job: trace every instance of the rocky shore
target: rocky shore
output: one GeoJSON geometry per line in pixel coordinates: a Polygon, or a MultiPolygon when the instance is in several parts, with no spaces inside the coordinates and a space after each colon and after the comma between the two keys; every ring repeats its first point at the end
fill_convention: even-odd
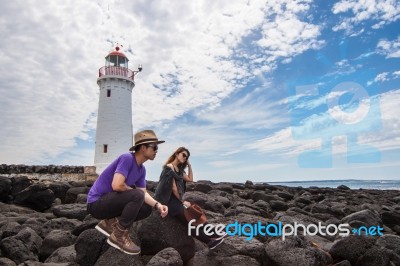
{"type": "MultiPolygon", "coordinates": [[[[308,236],[299,228],[297,236],[286,236],[284,242],[281,236],[263,235],[259,233],[249,238],[249,232],[255,228],[247,227],[243,234],[229,237],[214,250],[210,250],[202,243],[187,235],[187,230],[172,218],[161,219],[155,212],[149,217],[134,224],[130,233],[135,242],[141,245],[142,251],[141,256],[129,256],[109,246],[106,242],[106,238],[94,228],[98,221],[86,213],[86,195],[93,181],[66,181],[51,177],[58,173],[47,173],[41,178],[40,173],[34,178],[20,174],[16,175],[9,172],[1,172],[0,177],[0,265],[150,265],[284,265],[330,265],[389,266],[400,265],[400,191],[392,190],[352,190],[344,186],[336,188],[310,188],[275,186],[267,184],[254,184],[248,180],[245,184],[229,183],[213,183],[209,181],[200,181],[187,185],[186,200],[197,203],[206,210],[209,223],[266,225],[273,224],[275,229],[279,226],[301,224],[310,228],[314,225],[329,226],[331,233],[342,224],[348,224],[350,229],[357,229],[362,235],[354,234],[351,230],[349,236],[325,234],[314,234],[312,229],[308,236]],[[381,227],[383,235],[378,234],[381,227]]],[[[157,183],[148,181],[147,188],[150,193],[154,192],[157,183]]]]}

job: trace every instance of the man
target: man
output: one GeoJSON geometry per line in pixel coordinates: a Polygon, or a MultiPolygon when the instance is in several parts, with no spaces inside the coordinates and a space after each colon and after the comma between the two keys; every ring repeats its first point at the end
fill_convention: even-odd
{"type": "Polygon", "coordinates": [[[153,130],[144,130],[135,134],[134,139],[135,145],[129,149],[131,152],[125,153],[120,156],[107,167],[101,174],[95,182],[88,193],[87,206],[88,213],[98,219],[103,219],[95,228],[108,237],[107,242],[112,246],[128,254],[135,255],[140,253],[140,247],[133,243],[129,236],[129,230],[134,222],[145,218],[151,214],[151,209],[153,208],[158,211],[163,218],[168,214],[168,207],[159,203],[148,194],[146,190],[146,170],[143,163],[149,160],[154,160],[158,149],[158,145],[166,141],[159,141],[153,130]]]}

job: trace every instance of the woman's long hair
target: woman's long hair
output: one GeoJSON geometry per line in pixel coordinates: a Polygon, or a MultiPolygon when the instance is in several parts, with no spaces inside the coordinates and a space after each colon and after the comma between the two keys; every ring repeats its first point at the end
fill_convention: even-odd
{"type": "Polygon", "coordinates": [[[180,152],[181,153],[185,151],[189,155],[184,163],[180,163],[179,162],[178,167],[180,170],[184,170],[187,166],[187,162],[190,156],[190,153],[188,149],[184,147],[179,147],[167,160],[163,166],[164,167],[171,163],[175,160],[176,156],[178,156],[180,152]]]}

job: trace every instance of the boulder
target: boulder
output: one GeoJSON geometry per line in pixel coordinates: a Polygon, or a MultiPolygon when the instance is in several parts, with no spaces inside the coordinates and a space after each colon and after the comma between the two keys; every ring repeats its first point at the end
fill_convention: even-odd
{"type": "Polygon", "coordinates": [[[230,194],[233,194],[233,189],[232,184],[228,183],[219,183],[214,185],[213,184],[213,189],[216,190],[220,190],[226,192],[230,194]]]}
{"type": "Polygon", "coordinates": [[[166,265],[171,266],[183,266],[183,262],[179,254],[175,249],[171,248],[166,248],[159,252],[154,256],[152,258],[146,265],[147,266],[162,266],[166,265]]]}
{"type": "Polygon", "coordinates": [[[0,201],[4,202],[8,202],[11,198],[11,194],[12,182],[9,178],[4,176],[0,176],[0,201]]]}
{"type": "Polygon", "coordinates": [[[203,183],[195,183],[192,189],[194,191],[198,191],[203,193],[207,193],[211,191],[214,188],[211,185],[203,183]]]}
{"type": "Polygon", "coordinates": [[[381,214],[383,223],[391,227],[396,225],[400,225],[400,211],[396,211],[392,210],[393,211],[383,211],[381,214]]]}
{"type": "MultiPolygon", "coordinates": [[[[143,262],[140,260],[141,256],[136,255],[129,255],[119,250],[112,247],[109,247],[97,260],[94,265],[97,266],[104,266],[117,265],[138,266],[144,266],[143,262]]],[[[85,264],[88,265],[90,264],[85,264]]]]}
{"type": "Polygon", "coordinates": [[[42,238],[34,231],[30,228],[23,228],[17,235],[5,238],[1,240],[0,244],[0,248],[2,251],[2,255],[10,259],[18,264],[23,262],[27,260],[39,261],[38,253],[40,248],[42,244],[42,238]]]}
{"type": "Polygon", "coordinates": [[[69,189],[68,190],[66,193],[65,199],[63,203],[67,204],[72,203],[76,203],[76,201],[78,197],[79,194],[86,194],[89,192],[90,188],[85,186],[86,187],[73,187],[69,189]]]}
{"type": "Polygon", "coordinates": [[[75,245],[71,245],[69,246],[57,248],[45,261],[47,263],[62,263],[75,262],[76,260],[76,254],[75,245]]]}
{"type": "Polygon", "coordinates": [[[87,215],[83,221],[79,226],[75,227],[76,228],[72,230],[72,234],[78,236],[84,231],[86,230],[95,228],[95,227],[99,222],[99,220],[95,218],[94,219],[91,215],[87,215]]]}
{"type": "Polygon", "coordinates": [[[12,182],[12,186],[11,193],[14,198],[18,193],[27,188],[32,184],[33,184],[33,180],[32,182],[27,176],[18,176],[11,178],[12,182]]]}
{"type": "Polygon", "coordinates": [[[21,191],[15,195],[14,203],[33,209],[37,211],[43,211],[50,208],[55,198],[54,194],[52,190],[48,189],[46,185],[42,183],[36,183],[21,191]]]}
{"type": "Polygon", "coordinates": [[[166,248],[171,247],[178,251],[184,263],[194,256],[194,241],[192,237],[188,235],[187,228],[174,218],[169,217],[161,218],[158,213],[153,212],[147,219],[138,222],[136,230],[138,237],[140,241],[141,253],[145,255],[153,255],[166,248]]]}
{"type": "Polygon", "coordinates": [[[294,197],[295,196],[290,193],[286,191],[274,191],[273,194],[275,194],[286,201],[289,201],[293,199],[294,197]]]}
{"type": "Polygon", "coordinates": [[[1,239],[7,238],[8,237],[13,236],[19,233],[22,228],[22,227],[19,223],[15,222],[8,222],[0,228],[0,235],[1,239]]]}
{"type": "Polygon", "coordinates": [[[62,204],[64,205],[53,206],[52,210],[55,216],[60,217],[65,217],[71,219],[83,220],[87,215],[87,205],[85,204],[62,204]]]}
{"type": "Polygon", "coordinates": [[[251,198],[252,199],[256,202],[256,201],[261,200],[267,202],[271,201],[272,200],[280,200],[281,198],[275,195],[271,194],[266,194],[265,192],[261,191],[256,191],[252,193],[251,198]]]}
{"type": "Polygon", "coordinates": [[[272,210],[277,211],[284,211],[288,209],[289,208],[287,204],[283,201],[279,200],[272,200],[268,202],[270,203],[269,204],[272,210]]]}
{"type": "MultiPolygon", "coordinates": [[[[75,244],[75,248],[77,256],[76,257],[76,262],[83,266],[91,266],[95,264],[98,259],[110,246],[106,243],[107,237],[95,229],[89,229],[80,234],[75,244]]],[[[112,258],[108,256],[108,266],[111,260],[114,265],[124,265],[118,263],[112,258]]],[[[114,250],[114,248],[110,248],[114,250]]]]}
{"type": "Polygon", "coordinates": [[[50,188],[53,192],[56,198],[59,198],[64,204],[67,191],[71,188],[71,185],[69,183],[65,182],[53,182],[49,184],[49,190],[50,188]]]}
{"type": "Polygon", "coordinates": [[[1,257],[0,258],[0,265],[3,266],[16,266],[17,264],[13,261],[7,258],[1,257]]]}
{"type": "Polygon", "coordinates": [[[86,204],[87,202],[87,194],[78,194],[77,196],[76,203],[86,204]]]}
{"type": "Polygon", "coordinates": [[[357,261],[362,255],[366,253],[366,251],[374,245],[376,238],[372,237],[360,236],[350,235],[350,236],[339,239],[334,242],[329,252],[333,258],[334,262],[339,262],[343,260],[348,260],[352,265],[356,265],[357,261]]]}
{"type": "Polygon", "coordinates": [[[212,250],[205,249],[200,251],[196,252],[195,256],[185,265],[190,266],[195,266],[199,265],[216,266],[255,266],[262,265],[258,261],[253,258],[242,255],[235,255],[227,257],[221,256],[212,250]]]}
{"type": "Polygon", "coordinates": [[[50,220],[43,225],[41,235],[43,238],[47,236],[51,231],[58,229],[60,230],[73,231],[74,229],[82,224],[83,223],[75,219],[68,219],[64,217],[60,217],[62,218],[57,218],[50,220]]]}
{"type": "Polygon", "coordinates": [[[204,208],[206,201],[207,203],[208,198],[207,194],[201,192],[195,191],[190,191],[185,193],[183,198],[186,202],[187,201],[198,204],[200,207],[204,208]]]}
{"type": "Polygon", "coordinates": [[[19,206],[12,204],[8,204],[1,202],[0,203],[0,213],[12,212],[18,214],[33,214],[37,212],[33,210],[25,207],[19,206]]]}
{"type": "Polygon", "coordinates": [[[393,251],[397,254],[400,254],[400,236],[394,235],[390,235],[386,234],[378,238],[376,242],[376,245],[389,249],[393,251]]]}
{"type": "Polygon", "coordinates": [[[319,248],[312,244],[312,242],[301,236],[288,236],[284,241],[279,238],[273,238],[269,240],[265,246],[265,250],[266,256],[264,262],[265,264],[270,266],[293,265],[306,265],[325,266],[331,263],[332,259],[328,253],[319,248]]]}
{"type": "Polygon", "coordinates": [[[364,210],[348,215],[341,220],[342,223],[347,223],[351,225],[356,227],[363,226],[370,227],[368,226],[373,226],[382,225],[382,221],[378,213],[374,211],[370,210],[364,210]]]}
{"type": "Polygon", "coordinates": [[[249,240],[245,237],[241,236],[241,237],[235,235],[235,236],[225,238],[223,243],[213,250],[211,251],[221,257],[229,257],[237,255],[241,255],[253,258],[258,261],[263,261],[265,254],[264,245],[258,240],[254,238],[249,239],[249,240]]]}
{"type": "Polygon", "coordinates": [[[40,256],[41,261],[43,261],[47,259],[55,250],[61,247],[65,247],[74,244],[76,239],[76,236],[72,235],[72,233],[68,231],[58,230],[53,230],[45,237],[42,243],[39,254],[40,256]]]}
{"type": "Polygon", "coordinates": [[[395,253],[391,250],[387,249],[383,247],[375,246],[373,246],[373,247],[369,249],[363,254],[359,257],[357,261],[356,266],[366,266],[387,265],[400,265],[400,256],[395,253]]]}

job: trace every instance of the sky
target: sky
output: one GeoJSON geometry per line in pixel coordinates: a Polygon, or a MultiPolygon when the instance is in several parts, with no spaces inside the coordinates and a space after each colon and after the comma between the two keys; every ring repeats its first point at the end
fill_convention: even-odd
{"type": "Polygon", "coordinates": [[[143,71],[135,77],[136,84],[132,94],[133,130],[152,129],[167,143],[160,145],[156,159],[145,163],[148,180],[158,180],[163,163],[176,148],[185,145],[190,151],[195,180],[210,180],[216,182],[260,182],[339,179],[399,179],[400,167],[400,4],[397,0],[331,1],[292,0],[220,1],[203,0],[189,1],[116,0],[105,1],[14,0],[0,2],[0,111],[1,115],[0,138],[0,164],[57,165],[93,165],[99,89],[96,83],[98,71],[105,63],[105,57],[118,43],[129,60],[129,69],[136,70],[138,64],[143,64],[143,71]]]}

